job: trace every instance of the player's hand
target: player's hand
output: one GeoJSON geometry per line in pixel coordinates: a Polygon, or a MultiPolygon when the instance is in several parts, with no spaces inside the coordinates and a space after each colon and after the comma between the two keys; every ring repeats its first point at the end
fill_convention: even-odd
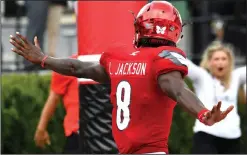
{"type": "Polygon", "coordinates": [[[221,102],[222,101],[218,102],[218,104],[213,107],[212,110],[205,113],[204,116],[203,121],[204,119],[204,123],[210,126],[214,125],[215,123],[219,122],[225,118],[228,114],[230,112],[233,110],[234,106],[230,106],[224,111],[222,111],[220,110],[221,106],[221,102]]]}
{"type": "Polygon", "coordinates": [[[35,133],[34,139],[36,146],[42,148],[42,149],[45,148],[45,145],[49,145],[51,144],[48,132],[46,131],[48,130],[43,130],[37,129],[35,133]]]}
{"type": "Polygon", "coordinates": [[[29,61],[35,64],[40,64],[42,60],[45,56],[43,52],[41,50],[38,41],[37,37],[34,38],[34,42],[36,44],[34,45],[30,42],[23,36],[17,32],[16,31],[16,36],[10,35],[10,43],[15,47],[10,49],[12,50],[12,51],[22,56],[29,61]]]}

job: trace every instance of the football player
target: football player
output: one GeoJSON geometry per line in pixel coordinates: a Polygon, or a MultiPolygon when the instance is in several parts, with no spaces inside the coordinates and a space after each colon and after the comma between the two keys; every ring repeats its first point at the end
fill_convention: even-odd
{"type": "Polygon", "coordinates": [[[177,103],[199,120],[205,124],[210,126],[224,119],[233,108],[231,105],[225,112],[220,110],[221,104],[220,102],[211,109],[206,109],[199,99],[189,89],[185,88],[183,79],[186,75],[188,71],[186,64],[186,55],[182,50],[176,47],[176,43],[181,39],[182,23],[180,15],[176,8],[171,3],[164,1],[153,1],[142,8],[135,19],[134,25],[135,27],[134,48],[122,45],[113,46],[103,53],[99,63],[91,62],[82,62],[75,59],[65,58],[67,59],[49,57],[43,53],[39,47],[37,37],[34,38],[35,45],[31,44],[25,37],[18,33],[16,36],[11,36],[10,42],[15,46],[12,51],[22,56],[31,62],[65,75],[75,76],[79,78],[85,78],[92,79],[101,83],[107,83],[111,84],[111,101],[113,105],[112,118],[112,128],[114,138],[120,153],[126,154],[135,153],[133,154],[150,153],[168,153],[168,147],[167,145],[172,121],[173,109],[177,103]]]}

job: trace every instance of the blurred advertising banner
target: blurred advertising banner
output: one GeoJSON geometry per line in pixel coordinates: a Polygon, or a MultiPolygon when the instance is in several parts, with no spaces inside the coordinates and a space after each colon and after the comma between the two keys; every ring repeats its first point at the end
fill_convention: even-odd
{"type": "MultiPolygon", "coordinates": [[[[134,35],[134,16],[130,11],[134,12],[135,16],[144,4],[145,5],[148,1],[78,1],[77,7],[78,14],[77,18],[78,42],[79,60],[84,61],[99,61],[101,54],[112,45],[122,43],[132,46],[134,35]]],[[[80,142],[82,153],[118,153],[112,136],[111,127],[111,118],[112,106],[110,102],[110,85],[104,84],[99,84],[89,79],[79,79],[80,83],[79,87],[80,99],[80,142]]]]}

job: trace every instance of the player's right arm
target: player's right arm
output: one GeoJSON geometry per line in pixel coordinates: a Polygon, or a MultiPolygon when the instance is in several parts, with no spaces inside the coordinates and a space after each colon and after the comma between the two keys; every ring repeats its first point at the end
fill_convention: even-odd
{"type": "Polygon", "coordinates": [[[79,60],[70,58],[59,58],[47,57],[41,50],[38,43],[37,37],[34,38],[35,46],[31,43],[23,36],[18,33],[17,34],[16,36],[10,36],[10,43],[16,48],[12,48],[12,51],[22,56],[29,61],[35,64],[40,64],[44,63],[44,67],[47,68],[64,75],[73,76],[81,78],[87,78],[92,79],[98,82],[105,83],[109,81],[109,77],[105,70],[99,63],[93,62],[83,62],[79,60]]]}

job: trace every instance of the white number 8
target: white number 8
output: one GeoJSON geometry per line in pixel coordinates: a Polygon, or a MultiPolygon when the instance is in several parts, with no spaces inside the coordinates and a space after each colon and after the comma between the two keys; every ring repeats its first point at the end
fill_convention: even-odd
{"type": "Polygon", "coordinates": [[[130,104],[131,88],[130,84],[126,81],[123,81],[118,84],[116,93],[117,107],[116,121],[118,129],[121,130],[122,130],[126,129],[130,121],[130,113],[129,106],[130,104]],[[121,113],[123,113],[123,117],[121,117],[121,113]],[[122,97],[123,95],[123,99],[122,97]]]}

